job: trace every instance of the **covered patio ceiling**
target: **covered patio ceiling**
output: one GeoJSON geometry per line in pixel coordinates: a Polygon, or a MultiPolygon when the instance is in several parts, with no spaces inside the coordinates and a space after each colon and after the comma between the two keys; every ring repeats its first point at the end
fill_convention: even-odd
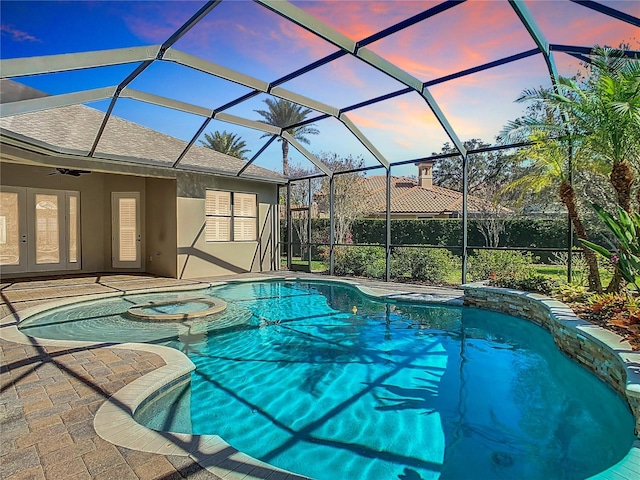
{"type": "MultiPolygon", "coordinates": [[[[0,138],[5,144],[92,159],[157,164],[158,159],[115,153],[104,139],[117,118],[178,138],[159,164],[172,169],[190,169],[199,142],[208,131],[227,128],[246,139],[253,152],[250,160],[222,170],[237,177],[260,175],[253,165],[276,171],[282,156],[274,140],[285,139],[298,151],[293,160],[322,175],[332,176],[334,172],[311,150],[335,151],[341,155],[361,155],[366,169],[398,167],[429,158],[447,141],[463,158],[468,154],[463,141],[483,136],[492,142],[502,126],[523,111],[512,103],[523,88],[551,84],[561,75],[574,75],[580,62],[587,62],[592,46],[636,43],[640,29],[640,4],[636,2],[600,2],[577,0],[537,1],[351,2],[293,2],[269,0],[238,2],[217,0],[206,2],[149,2],[128,12],[117,9],[117,2],[100,2],[87,22],[97,28],[110,15],[120,15],[137,40],[114,36],[110,49],[89,37],[74,38],[74,50],[60,51],[43,41],[21,42],[20,48],[3,40],[0,76],[45,91],[47,95],[1,104],[1,121],[82,104],[101,113],[95,126],[81,126],[91,140],[82,148],[69,148],[11,130],[9,123],[1,123],[0,138]],[[312,110],[303,122],[279,127],[263,123],[254,112],[263,108],[265,99],[285,99],[312,110]],[[311,139],[315,148],[307,147],[287,131],[313,124],[321,134],[311,139]],[[175,29],[168,19],[182,18],[175,29]],[[108,12],[99,11],[106,3],[111,6],[108,12]]],[[[17,21],[8,5],[15,2],[3,2],[3,23],[17,21]]],[[[223,160],[210,157],[211,167],[223,160]]],[[[68,27],[50,24],[51,29],[68,27]]]]}

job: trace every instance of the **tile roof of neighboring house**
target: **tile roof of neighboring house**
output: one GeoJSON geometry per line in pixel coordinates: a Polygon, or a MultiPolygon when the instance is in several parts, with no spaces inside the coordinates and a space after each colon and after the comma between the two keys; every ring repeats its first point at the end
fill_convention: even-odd
{"type": "MultiPolygon", "coordinates": [[[[100,111],[81,105],[73,105],[13,116],[0,119],[0,127],[5,134],[10,132],[45,145],[57,151],[73,151],[85,156],[90,151],[105,114],[100,111]]],[[[96,156],[109,158],[113,156],[142,160],[153,165],[171,166],[187,145],[187,142],[153,130],[112,115],[109,120],[96,149],[96,156]]],[[[245,165],[245,161],[221,153],[205,147],[193,145],[180,163],[181,167],[214,173],[235,174],[245,165]]],[[[32,89],[7,88],[8,84],[3,79],[2,86],[2,102],[15,101],[34,97],[34,92],[43,93],[32,89]]],[[[267,181],[286,181],[286,177],[276,172],[252,165],[245,170],[247,175],[256,178],[263,178],[267,181]]]]}
{"type": "MultiPolygon", "coordinates": [[[[391,213],[406,214],[443,214],[455,212],[461,213],[463,193],[433,185],[430,189],[419,186],[417,181],[408,178],[391,176],[391,213]]],[[[369,202],[373,213],[380,213],[386,211],[386,176],[372,176],[364,179],[366,189],[370,192],[369,202]]],[[[492,210],[492,203],[469,195],[468,200],[468,208],[470,212],[475,212],[492,210]]],[[[509,209],[502,208],[506,213],[509,209]]]]}

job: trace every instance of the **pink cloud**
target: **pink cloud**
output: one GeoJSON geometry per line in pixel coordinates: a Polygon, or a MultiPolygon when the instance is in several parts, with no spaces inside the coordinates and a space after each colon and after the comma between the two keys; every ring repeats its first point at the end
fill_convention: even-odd
{"type": "Polygon", "coordinates": [[[41,40],[34,36],[33,36],[26,32],[17,29],[7,24],[2,24],[0,27],[0,31],[4,34],[10,35],[12,38],[12,40],[21,42],[25,41],[32,42],[41,42],[41,40]]]}

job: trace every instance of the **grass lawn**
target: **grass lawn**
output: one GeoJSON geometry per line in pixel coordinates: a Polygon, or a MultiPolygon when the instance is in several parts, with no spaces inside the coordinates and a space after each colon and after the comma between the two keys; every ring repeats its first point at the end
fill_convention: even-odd
{"type": "MultiPolygon", "coordinates": [[[[328,266],[322,261],[315,261],[315,260],[311,262],[311,271],[316,273],[324,272],[328,270],[328,266]]],[[[308,260],[303,260],[299,258],[292,258],[292,265],[308,265],[308,260]]],[[[281,258],[281,267],[286,269],[287,263],[286,258],[281,258]]]]}
{"type": "MultiPolygon", "coordinates": [[[[565,266],[557,265],[538,264],[534,266],[534,273],[542,275],[560,283],[566,283],[567,279],[567,271],[565,266]]],[[[573,270],[573,283],[587,284],[587,280],[588,270],[581,268],[573,270]]],[[[610,281],[612,277],[612,272],[609,270],[600,268],[600,275],[602,284],[606,286],[610,281]]]]}

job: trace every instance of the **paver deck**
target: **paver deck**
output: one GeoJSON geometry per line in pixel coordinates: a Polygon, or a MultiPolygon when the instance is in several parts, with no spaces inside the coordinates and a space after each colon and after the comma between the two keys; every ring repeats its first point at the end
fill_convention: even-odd
{"type": "MultiPolygon", "coordinates": [[[[0,478],[7,480],[30,479],[66,480],[93,479],[220,479],[188,456],[154,454],[114,445],[102,439],[94,428],[94,416],[108,398],[138,378],[165,365],[161,356],[148,352],[123,349],[103,344],[75,347],[47,346],[34,341],[30,344],[15,343],[0,338],[0,478]]],[[[85,295],[161,288],[199,286],[200,282],[162,278],[145,275],[80,275],[50,279],[29,279],[0,283],[0,318],[11,315],[18,320],[26,309],[63,298],[81,298],[85,295]]],[[[377,292],[382,286],[388,295],[411,295],[428,299],[439,294],[446,302],[461,298],[461,291],[409,285],[357,281],[377,292]]],[[[267,275],[248,274],[204,279],[208,282],[262,278],[267,275]]],[[[262,478],[302,478],[267,469],[262,478]]],[[[268,276],[309,278],[313,276],[289,272],[270,272],[268,276]]],[[[200,459],[205,466],[220,453],[216,453],[200,459]]],[[[244,478],[239,467],[235,474],[224,478],[244,478]]],[[[0,327],[4,329],[18,324],[14,322],[0,327]]]]}
{"type": "MultiPolygon", "coordinates": [[[[103,480],[150,479],[219,479],[188,457],[156,455],[113,445],[97,436],[94,427],[94,415],[106,399],[126,385],[165,364],[159,356],[151,353],[100,346],[69,348],[19,344],[0,339],[1,370],[0,377],[0,478],[7,480],[29,479],[68,480],[93,479],[103,480]]],[[[193,282],[134,275],[105,275],[0,283],[0,315],[19,314],[27,308],[60,298],[119,290],[129,290],[197,284],[193,282]]]]}

